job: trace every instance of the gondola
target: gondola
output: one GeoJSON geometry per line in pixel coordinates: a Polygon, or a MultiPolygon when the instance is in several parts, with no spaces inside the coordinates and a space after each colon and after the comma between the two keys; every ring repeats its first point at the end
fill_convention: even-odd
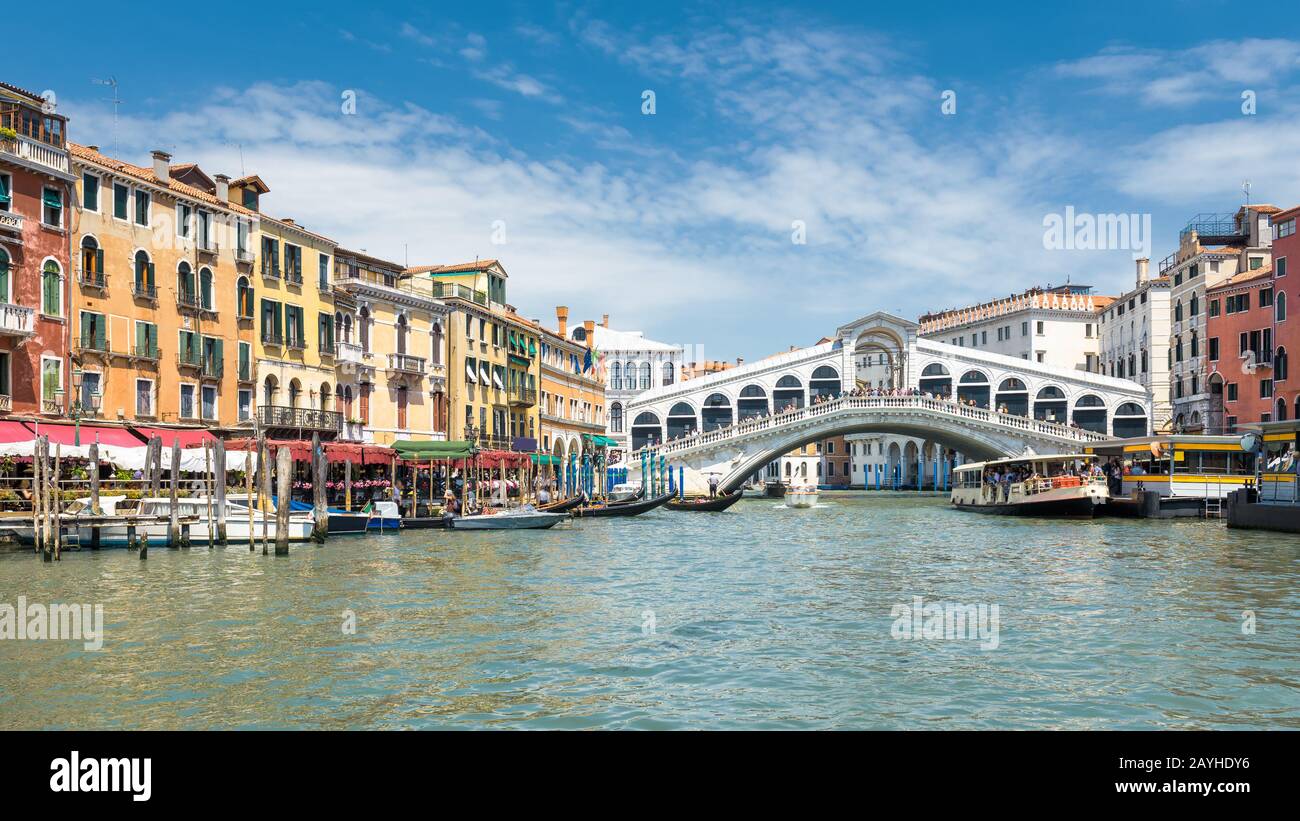
{"type": "Polygon", "coordinates": [[[673,498],[665,504],[668,509],[678,511],[711,512],[722,511],[730,507],[744,495],[743,489],[737,489],[731,493],[717,496],[712,498],[706,497],[697,497],[681,499],[673,498]]]}
{"type": "Polygon", "coordinates": [[[585,497],[580,493],[572,497],[554,502],[544,505],[538,505],[537,509],[542,512],[559,513],[569,512],[583,503],[585,497]]]}
{"type": "Polygon", "coordinates": [[[578,507],[572,511],[572,516],[579,517],[628,516],[635,516],[665,504],[672,498],[672,494],[664,494],[654,498],[637,501],[632,501],[607,505],[578,507]]]}

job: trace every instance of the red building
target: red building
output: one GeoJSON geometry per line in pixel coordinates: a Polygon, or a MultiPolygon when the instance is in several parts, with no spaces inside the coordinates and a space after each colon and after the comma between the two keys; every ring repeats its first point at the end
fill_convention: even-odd
{"type": "Polygon", "coordinates": [[[1289,314],[1300,307],[1300,287],[1289,294],[1286,289],[1295,283],[1300,271],[1295,276],[1289,275],[1290,262],[1300,266],[1300,236],[1296,235],[1297,219],[1300,214],[1300,206],[1296,206],[1272,216],[1273,231],[1274,327],[1273,337],[1275,348],[1273,371],[1274,412],[1271,421],[1300,418],[1300,379],[1289,375],[1288,352],[1300,351],[1300,320],[1289,319],[1289,314]]]}
{"type": "Polygon", "coordinates": [[[66,119],[48,110],[44,100],[32,93],[0,82],[0,416],[62,416],[67,408],[64,398],[68,395],[69,287],[74,186],[66,140],[66,119]]]}
{"type": "MultiPolygon", "coordinates": [[[[1241,272],[1207,290],[1206,356],[1212,416],[1221,415],[1224,432],[1235,432],[1238,424],[1285,418],[1287,407],[1280,393],[1284,388],[1287,367],[1285,350],[1277,341],[1276,319],[1280,292],[1271,265],[1241,272]]],[[[1281,310],[1285,310],[1286,297],[1281,295],[1281,310]]]]}

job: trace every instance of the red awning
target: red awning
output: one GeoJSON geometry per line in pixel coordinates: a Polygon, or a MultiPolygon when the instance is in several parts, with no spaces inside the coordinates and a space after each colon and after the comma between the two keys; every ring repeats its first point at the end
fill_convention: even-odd
{"type": "Polygon", "coordinates": [[[0,421],[0,443],[28,442],[33,441],[35,437],[34,433],[20,422],[10,421],[0,421]]]}
{"type": "MultiPolygon", "coordinates": [[[[391,466],[396,457],[396,450],[385,446],[345,442],[327,442],[323,444],[327,462],[351,462],[355,464],[391,466]]],[[[268,451],[273,455],[280,447],[288,447],[293,461],[311,461],[311,442],[307,440],[275,440],[267,439],[268,451]]],[[[255,451],[257,446],[255,438],[230,439],[226,444],[228,451],[255,451]]]]}
{"type": "MultiPolygon", "coordinates": [[[[80,431],[80,442],[84,446],[97,442],[100,444],[134,448],[144,446],[127,428],[108,427],[89,425],[82,425],[80,431]]],[[[33,422],[25,423],[32,432],[32,439],[36,435],[47,435],[51,444],[73,445],[76,437],[75,425],[33,422]]]]}
{"type": "MultiPolygon", "coordinates": [[[[171,449],[173,445],[173,440],[180,440],[180,448],[198,447],[202,446],[204,442],[217,440],[207,429],[192,428],[188,429],[165,429],[142,427],[135,427],[134,431],[147,442],[153,436],[159,436],[162,440],[163,449],[171,449]]],[[[138,442],[134,446],[141,446],[138,442]]]]}
{"type": "MultiPolygon", "coordinates": [[[[476,458],[477,467],[494,469],[500,467],[513,468],[526,466],[530,459],[529,454],[514,451],[492,450],[487,450],[479,453],[476,458]]],[[[471,465],[475,464],[475,460],[464,460],[471,465]]]]}

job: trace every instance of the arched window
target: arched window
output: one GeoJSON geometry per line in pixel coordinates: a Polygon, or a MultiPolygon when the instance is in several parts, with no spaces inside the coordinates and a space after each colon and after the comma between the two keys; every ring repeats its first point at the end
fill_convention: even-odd
{"type": "Polygon", "coordinates": [[[687,402],[678,402],[669,410],[667,418],[667,439],[672,440],[688,434],[698,429],[698,422],[694,408],[687,402]]]}
{"type": "Polygon", "coordinates": [[[351,385],[346,385],[342,390],[342,397],[343,405],[342,412],[349,421],[353,418],[352,409],[353,411],[353,390],[351,385]]]}
{"type": "Polygon", "coordinates": [[[1058,386],[1048,386],[1039,390],[1034,403],[1034,419],[1064,423],[1066,418],[1066,408],[1067,404],[1065,394],[1058,386]]]}
{"type": "Polygon", "coordinates": [[[623,407],[621,403],[617,402],[611,404],[609,414],[610,428],[611,432],[618,433],[623,433],[623,407]]]}
{"type": "Polygon", "coordinates": [[[1284,292],[1278,292],[1275,298],[1275,308],[1276,320],[1280,322],[1286,320],[1286,298],[1284,292]]]}
{"type": "Polygon", "coordinates": [[[728,397],[720,393],[715,393],[708,396],[704,402],[701,412],[702,430],[706,432],[731,426],[733,419],[731,402],[728,397]]]}
{"type": "Polygon", "coordinates": [[[786,410],[792,407],[801,409],[806,403],[802,382],[796,377],[792,375],[787,375],[779,378],[773,391],[774,411],[778,412],[786,410]]]}
{"type": "Polygon", "coordinates": [[[42,313],[48,316],[62,316],[62,272],[57,260],[48,260],[44,263],[42,278],[42,313]]]}
{"type": "Polygon", "coordinates": [[[620,362],[613,362],[610,367],[609,376],[609,386],[611,390],[622,390],[622,367],[620,362]]]}
{"type": "Polygon", "coordinates": [[[994,401],[995,409],[1000,412],[1018,416],[1028,416],[1029,404],[1028,390],[1024,382],[1018,378],[1007,378],[1000,384],[994,401]]]}
{"type": "Polygon", "coordinates": [[[959,381],[958,392],[958,401],[967,404],[973,404],[978,407],[989,409],[990,401],[990,387],[988,375],[978,370],[970,370],[963,374],[959,381]]]}
{"type": "Polygon", "coordinates": [[[766,391],[759,385],[752,384],[746,386],[741,390],[737,404],[737,415],[739,421],[766,415],[769,411],[766,391]]]}
{"type": "Polygon", "coordinates": [[[100,286],[104,284],[103,276],[104,271],[103,252],[95,238],[91,236],[85,236],[81,243],[82,282],[100,286]]]}
{"type": "Polygon", "coordinates": [[[1101,398],[1092,394],[1087,394],[1076,400],[1073,415],[1073,422],[1080,427],[1087,430],[1103,434],[1107,433],[1107,424],[1105,404],[1101,398]]]}
{"type": "Polygon", "coordinates": [[[364,353],[370,353],[370,314],[368,306],[361,306],[359,313],[359,330],[360,344],[364,353]]]}
{"type": "Polygon", "coordinates": [[[290,381],[289,388],[289,408],[298,408],[298,403],[302,390],[299,380],[295,378],[290,381]]]}
{"type": "Polygon", "coordinates": [[[135,295],[151,299],[156,296],[155,267],[144,250],[136,252],[134,269],[135,281],[135,295]]]}
{"type": "Polygon", "coordinates": [[[663,437],[659,418],[652,412],[642,412],[632,421],[631,434],[632,449],[636,450],[649,445],[659,444],[663,437]]]}
{"type": "Polygon", "coordinates": [[[651,388],[652,382],[652,368],[651,363],[646,362],[641,365],[640,384],[640,390],[647,390],[651,388]]]}
{"type": "Polygon", "coordinates": [[[1285,347],[1279,347],[1275,354],[1274,360],[1273,377],[1275,382],[1286,380],[1288,375],[1288,357],[1285,347]]]}
{"type": "Polygon", "coordinates": [[[1285,421],[1287,418],[1287,413],[1288,407],[1285,398],[1278,398],[1276,405],[1276,415],[1274,421],[1285,421]]]}
{"type": "Polygon", "coordinates": [[[320,408],[323,412],[332,410],[332,393],[330,383],[322,383],[320,387],[320,408]]]}
{"type": "Polygon", "coordinates": [[[1190,356],[1195,357],[1199,355],[1199,335],[1197,331],[1193,330],[1190,339],[1190,356]]]}
{"type": "Polygon", "coordinates": [[[937,396],[950,396],[952,392],[952,380],[948,369],[940,363],[931,363],[924,368],[921,373],[918,387],[923,392],[928,392],[937,396]]]}
{"type": "Polygon", "coordinates": [[[247,277],[242,276],[237,279],[237,312],[239,317],[250,319],[253,317],[253,290],[247,277]]]}
{"type": "Polygon", "coordinates": [[[408,321],[406,316],[403,314],[398,317],[396,324],[396,353],[400,355],[406,354],[407,344],[408,321]]]}
{"type": "MultiPolygon", "coordinates": [[[[1135,403],[1124,403],[1119,406],[1114,414],[1113,435],[1119,438],[1146,436],[1148,432],[1147,417],[1145,410],[1139,405],[1135,403]]],[[[1181,414],[1177,421],[1178,427],[1182,428],[1183,420],[1181,414]]]]}
{"type": "Polygon", "coordinates": [[[197,305],[195,282],[192,269],[187,262],[183,261],[178,264],[176,284],[178,299],[182,305],[197,305]]]}
{"type": "Polygon", "coordinates": [[[211,270],[207,267],[200,268],[199,281],[199,290],[200,306],[205,310],[210,311],[214,310],[213,280],[213,275],[211,270]]]}
{"type": "Polygon", "coordinates": [[[1179,301],[1176,302],[1175,309],[1175,321],[1182,321],[1183,317],[1183,305],[1180,299],[1179,301]]]}
{"type": "Polygon", "coordinates": [[[1196,317],[1199,312],[1199,300],[1197,294],[1193,293],[1190,300],[1189,307],[1189,313],[1191,317],[1196,317]]]}
{"type": "Polygon", "coordinates": [[[674,364],[671,362],[665,362],[662,366],[662,385],[670,385],[675,383],[675,373],[674,364]]]}
{"type": "Polygon", "coordinates": [[[814,398],[821,396],[833,397],[841,393],[841,381],[838,371],[830,366],[824,365],[815,369],[810,378],[809,387],[810,396],[814,398]]]}
{"type": "Polygon", "coordinates": [[[444,332],[440,322],[434,322],[431,328],[431,355],[430,362],[436,365],[442,363],[443,359],[442,354],[444,346],[444,332]]]}
{"type": "Polygon", "coordinates": [[[268,374],[264,382],[264,395],[263,406],[268,407],[276,404],[278,396],[278,381],[274,375],[268,374]]]}

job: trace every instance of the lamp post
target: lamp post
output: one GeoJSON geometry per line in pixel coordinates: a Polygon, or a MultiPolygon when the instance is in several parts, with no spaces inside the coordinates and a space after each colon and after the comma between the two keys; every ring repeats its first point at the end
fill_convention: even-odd
{"type": "Polygon", "coordinates": [[[74,400],[71,404],[70,412],[74,420],[74,446],[80,446],[80,423],[83,416],[93,416],[98,412],[101,401],[101,396],[98,390],[89,394],[87,403],[82,401],[83,396],[82,391],[84,376],[82,369],[75,368],[72,375],[72,384],[74,392],[74,400]]]}

